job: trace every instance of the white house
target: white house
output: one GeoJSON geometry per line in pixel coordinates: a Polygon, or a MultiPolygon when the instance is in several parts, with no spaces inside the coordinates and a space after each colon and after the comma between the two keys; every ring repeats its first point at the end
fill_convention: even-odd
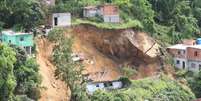
{"type": "Polygon", "coordinates": [[[115,80],[117,81],[112,81],[98,82],[91,82],[87,84],[86,89],[87,87],[87,92],[90,94],[94,94],[92,93],[99,89],[102,90],[118,89],[119,89],[123,87],[123,83],[121,81],[115,80]]]}
{"type": "Polygon", "coordinates": [[[52,27],[66,27],[71,25],[71,14],[69,13],[54,13],[53,12],[51,21],[52,27]]]}

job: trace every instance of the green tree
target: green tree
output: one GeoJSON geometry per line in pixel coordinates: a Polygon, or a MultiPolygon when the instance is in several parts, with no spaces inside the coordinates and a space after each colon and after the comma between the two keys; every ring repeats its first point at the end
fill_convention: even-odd
{"type": "Polygon", "coordinates": [[[15,89],[15,94],[18,95],[27,95],[29,98],[37,100],[40,96],[40,91],[41,77],[39,73],[39,70],[38,65],[35,59],[36,58],[28,58],[26,53],[24,49],[21,48],[16,46],[12,46],[15,51],[16,55],[16,59],[17,59],[16,63],[14,65],[14,74],[16,78],[17,84],[16,88],[15,89]]]}
{"type": "Polygon", "coordinates": [[[44,15],[39,2],[38,0],[1,0],[0,3],[0,21],[4,22],[4,27],[14,27],[15,25],[20,26],[29,30],[37,25],[38,22],[42,19],[44,15]]]}
{"type": "Polygon", "coordinates": [[[89,100],[86,92],[85,86],[85,82],[83,78],[82,71],[83,71],[83,67],[80,63],[76,62],[73,61],[71,56],[72,52],[72,45],[73,41],[72,38],[70,38],[64,37],[64,33],[59,33],[61,34],[59,39],[62,39],[58,41],[59,45],[56,46],[54,50],[53,59],[53,61],[55,65],[57,68],[55,71],[55,75],[59,80],[59,78],[66,82],[67,86],[70,88],[71,92],[71,100],[74,101],[87,101],[89,100]]]}
{"type": "Polygon", "coordinates": [[[13,99],[13,92],[15,88],[16,84],[16,83],[15,77],[13,72],[14,68],[14,65],[13,65],[16,61],[15,55],[16,55],[12,48],[9,47],[5,45],[1,44],[0,45],[0,100],[3,101],[9,101],[13,99]]]}

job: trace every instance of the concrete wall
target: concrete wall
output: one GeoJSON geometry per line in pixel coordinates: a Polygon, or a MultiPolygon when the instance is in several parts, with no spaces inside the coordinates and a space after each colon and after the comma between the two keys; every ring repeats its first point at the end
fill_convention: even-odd
{"type": "Polygon", "coordinates": [[[174,59],[174,63],[177,68],[179,69],[183,69],[188,70],[188,63],[187,59],[183,58],[176,58],[176,56],[174,59]],[[179,60],[179,64],[178,62],[179,60]],[[184,61],[184,65],[183,63],[184,61]]]}
{"type": "Polygon", "coordinates": [[[84,12],[84,17],[94,17],[98,14],[97,10],[93,9],[94,10],[84,9],[83,14],[84,12]]]}
{"type": "Polygon", "coordinates": [[[104,22],[116,23],[119,23],[120,22],[120,18],[119,15],[105,15],[103,16],[104,22]]]}
{"type": "Polygon", "coordinates": [[[112,86],[107,86],[107,87],[104,85],[108,85],[106,84],[110,82],[96,83],[88,83],[86,87],[89,94],[91,94],[97,90],[99,89],[103,90],[112,89],[117,89],[122,88],[123,84],[121,81],[116,81],[112,82],[109,83],[112,83],[112,86]]]}
{"type": "Polygon", "coordinates": [[[51,26],[56,27],[64,27],[72,25],[71,24],[71,14],[69,13],[54,13],[52,19],[52,23],[53,25],[51,26]],[[56,26],[55,23],[55,22],[54,18],[57,18],[58,21],[56,26]]]}
{"type": "Polygon", "coordinates": [[[100,89],[104,89],[104,83],[94,83],[90,84],[87,84],[86,88],[87,88],[88,93],[91,94],[97,90],[100,89]]]}
{"type": "Polygon", "coordinates": [[[201,61],[195,61],[189,60],[188,63],[189,71],[195,72],[199,72],[201,69],[201,61]]]}

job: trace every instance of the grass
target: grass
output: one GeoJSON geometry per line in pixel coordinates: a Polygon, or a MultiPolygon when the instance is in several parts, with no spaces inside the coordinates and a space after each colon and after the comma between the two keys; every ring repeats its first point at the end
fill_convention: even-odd
{"type": "Polygon", "coordinates": [[[87,20],[79,19],[75,19],[77,20],[74,20],[72,24],[75,25],[84,24],[88,24],[98,27],[96,28],[109,29],[125,29],[130,28],[143,29],[143,25],[139,22],[141,21],[135,20],[131,20],[126,23],[116,23],[118,24],[112,23],[102,23],[94,22],[87,20]]]}

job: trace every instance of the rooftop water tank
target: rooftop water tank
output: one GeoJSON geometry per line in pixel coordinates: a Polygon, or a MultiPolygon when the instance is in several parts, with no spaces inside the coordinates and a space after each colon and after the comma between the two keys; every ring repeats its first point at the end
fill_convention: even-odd
{"type": "Polygon", "coordinates": [[[201,45],[201,38],[197,38],[196,40],[196,44],[199,45],[201,45]]]}

